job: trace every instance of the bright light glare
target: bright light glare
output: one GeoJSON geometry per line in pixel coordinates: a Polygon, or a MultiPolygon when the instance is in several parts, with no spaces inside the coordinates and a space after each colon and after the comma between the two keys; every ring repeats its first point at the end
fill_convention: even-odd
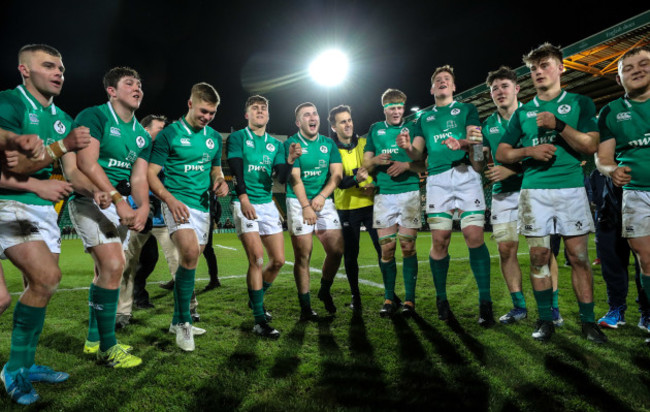
{"type": "Polygon", "coordinates": [[[338,85],[344,81],[347,75],[348,69],[348,58],[339,50],[328,50],[317,57],[309,66],[309,74],[319,84],[329,87],[338,85]]]}

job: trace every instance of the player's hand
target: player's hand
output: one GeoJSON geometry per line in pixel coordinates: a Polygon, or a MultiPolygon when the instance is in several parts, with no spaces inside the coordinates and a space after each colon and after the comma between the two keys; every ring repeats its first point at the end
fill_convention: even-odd
{"type": "Polygon", "coordinates": [[[37,136],[39,135],[31,134],[29,135],[18,135],[13,138],[13,144],[16,149],[21,153],[28,157],[31,161],[42,160],[45,152],[43,141],[37,136]]]}
{"type": "Polygon", "coordinates": [[[63,199],[72,193],[73,189],[71,184],[67,182],[54,179],[49,179],[47,180],[38,180],[35,189],[35,193],[42,199],[53,202],[57,202],[63,199]]]}
{"type": "Polygon", "coordinates": [[[135,214],[132,225],[128,227],[130,229],[139,232],[143,230],[147,221],[149,213],[148,205],[134,210],[135,214]]]}
{"type": "Polygon", "coordinates": [[[451,150],[466,150],[466,152],[469,148],[469,145],[467,141],[468,140],[462,139],[460,140],[453,137],[448,137],[448,138],[441,141],[441,144],[445,145],[451,150]]]}
{"type": "Polygon", "coordinates": [[[398,176],[406,171],[410,170],[410,163],[408,162],[393,161],[389,168],[387,170],[387,174],[392,177],[394,177],[398,176]]]}
{"type": "Polygon", "coordinates": [[[305,224],[312,225],[316,224],[317,218],[316,212],[314,211],[312,207],[305,207],[302,211],[303,216],[303,220],[305,224]]]}
{"type": "Polygon", "coordinates": [[[245,199],[240,199],[241,210],[243,215],[249,220],[257,220],[257,216],[256,211],[254,207],[250,202],[249,200],[245,199]]]}
{"type": "Polygon", "coordinates": [[[549,112],[541,112],[537,114],[536,122],[537,120],[537,126],[543,128],[550,130],[555,129],[556,125],[556,119],[555,115],[549,112]]]}
{"type": "Polygon", "coordinates": [[[310,203],[311,207],[315,212],[319,212],[323,209],[325,202],[326,198],[323,195],[319,194],[312,199],[310,203]]]}
{"type": "Polygon", "coordinates": [[[412,147],[409,129],[407,128],[403,128],[396,138],[396,142],[397,146],[407,151],[411,151],[412,147]]]}
{"type": "Polygon", "coordinates": [[[230,190],[229,187],[227,183],[224,179],[217,179],[214,184],[212,190],[214,194],[218,197],[222,197],[227,196],[230,190]]]}
{"type": "Polygon", "coordinates": [[[111,197],[108,192],[101,191],[97,191],[93,193],[93,197],[95,202],[100,208],[101,209],[105,209],[109,207],[111,205],[112,201],[111,197]]]}
{"type": "Polygon", "coordinates": [[[471,127],[467,132],[467,139],[469,144],[478,144],[483,142],[483,136],[480,127],[471,127]]]}
{"type": "Polygon", "coordinates": [[[391,160],[390,161],[391,157],[389,153],[382,153],[372,158],[373,165],[374,164],[379,166],[383,165],[387,165],[390,164],[391,160]]]}
{"type": "Polygon", "coordinates": [[[174,198],[170,201],[166,203],[174,219],[177,224],[183,224],[189,222],[190,214],[189,210],[186,205],[174,198]]]}
{"type": "Polygon", "coordinates": [[[516,172],[506,167],[499,165],[488,164],[488,168],[485,172],[485,177],[493,183],[502,181],[515,174],[516,172]]]}
{"type": "Polygon", "coordinates": [[[555,146],[551,144],[541,144],[541,145],[530,147],[530,156],[536,160],[544,161],[548,161],[552,159],[556,150],[555,146]]]}
{"type": "Polygon", "coordinates": [[[289,147],[289,152],[287,161],[289,164],[293,164],[297,158],[298,159],[302,154],[302,148],[299,143],[291,143],[289,147]]]}
{"type": "Polygon", "coordinates": [[[361,167],[357,169],[356,179],[358,183],[364,182],[368,177],[369,176],[367,171],[368,170],[363,167],[361,167]]]}
{"type": "Polygon", "coordinates": [[[121,224],[130,228],[133,224],[135,217],[135,211],[131,208],[126,199],[124,199],[116,204],[116,211],[120,219],[119,220],[121,224]]]}
{"type": "Polygon", "coordinates": [[[89,145],[91,137],[89,128],[84,126],[79,126],[71,131],[63,140],[64,145],[68,151],[77,151],[83,149],[89,145]]]}
{"type": "Polygon", "coordinates": [[[627,166],[617,167],[611,174],[612,182],[617,186],[621,187],[631,182],[631,178],[630,171],[631,173],[631,168],[627,166]]]}

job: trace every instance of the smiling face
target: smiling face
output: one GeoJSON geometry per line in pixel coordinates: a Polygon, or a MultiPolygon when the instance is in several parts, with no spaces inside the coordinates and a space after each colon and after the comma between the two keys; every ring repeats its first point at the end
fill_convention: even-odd
{"type": "Polygon", "coordinates": [[[191,98],[188,102],[189,109],[186,118],[187,122],[193,127],[198,129],[207,126],[215,117],[218,105],[198,98],[191,98]]]}
{"type": "Polygon", "coordinates": [[[313,138],[317,136],[319,131],[320,123],[318,112],[315,106],[305,106],[300,108],[296,115],[296,124],[304,137],[313,138]]]}
{"type": "Polygon", "coordinates": [[[337,135],[341,140],[349,141],[352,137],[354,133],[353,123],[350,112],[344,111],[336,114],[334,120],[334,124],[332,125],[332,129],[337,135]]]}
{"type": "Polygon", "coordinates": [[[517,103],[517,95],[520,89],[520,86],[515,84],[512,80],[506,79],[495,79],[492,83],[490,88],[492,100],[497,107],[505,110],[506,109],[510,108],[517,103]]]}
{"type": "Polygon", "coordinates": [[[107,89],[111,101],[133,111],[137,110],[140,106],[143,96],[143,92],[141,82],[138,78],[131,76],[124,76],[118,80],[116,87],[109,86],[107,89]]]}
{"type": "Polygon", "coordinates": [[[64,68],[61,57],[54,56],[43,51],[39,50],[22,53],[18,68],[24,80],[25,87],[33,94],[37,97],[40,95],[46,100],[59,95],[61,92],[64,81],[64,68]]]}
{"type": "Polygon", "coordinates": [[[452,74],[446,71],[442,71],[435,75],[432,81],[432,86],[430,91],[434,98],[439,100],[443,100],[451,97],[456,90],[454,78],[452,74]]]}
{"type": "Polygon", "coordinates": [[[641,49],[638,53],[627,56],[620,60],[617,80],[624,88],[630,97],[646,94],[650,91],[650,50],[641,49]]]}
{"type": "Polygon", "coordinates": [[[266,126],[269,120],[269,114],[268,105],[262,102],[255,102],[246,108],[245,117],[248,121],[249,126],[256,129],[263,128],[266,126]]]}

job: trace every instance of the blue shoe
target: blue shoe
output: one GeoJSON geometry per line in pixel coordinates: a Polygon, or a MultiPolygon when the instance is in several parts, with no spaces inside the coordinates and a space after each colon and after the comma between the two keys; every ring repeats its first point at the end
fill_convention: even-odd
{"type": "Polygon", "coordinates": [[[620,325],[625,325],[625,320],[624,315],[626,307],[625,305],[617,307],[611,309],[601,318],[599,319],[598,324],[599,326],[603,327],[616,329],[620,325]]]}
{"type": "Polygon", "coordinates": [[[650,313],[642,312],[641,315],[638,325],[639,328],[647,332],[650,332],[650,313]]]}
{"type": "Polygon", "coordinates": [[[57,372],[46,366],[33,364],[28,370],[28,377],[31,382],[37,382],[60,383],[65,381],[69,378],[69,374],[64,372],[57,372]]]}
{"type": "Polygon", "coordinates": [[[39,395],[37,394],[28,378],[28,374],[27,369],[21,368],[13,372],[8,372],[5,365],[0,373],[0,378],[4,384],[7,392],[11,399],[22,405],[29,405],[36,402],[40,399],[39,395]]]}
{"type": "Polygon", "coordinates": [[[508,312],[508,313],[504,315],[499,318],[500,323],[505,324],[511,324],[523,319],[527,318],[527,310],[528,309],[524,308],[515,307],[508,312]]]}
{"type": "Polygon", "coordinates": [[[553,323],[555,327],[561,327],[564,325],[564,321],[560,314],[559,309],[560,308],[551,308],[553,320],[553,323]]]}

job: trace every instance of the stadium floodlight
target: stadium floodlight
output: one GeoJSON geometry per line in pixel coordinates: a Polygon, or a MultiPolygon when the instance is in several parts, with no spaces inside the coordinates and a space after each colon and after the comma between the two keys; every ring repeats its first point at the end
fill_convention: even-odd
{"type": "Polygon", "coordinates": [[[414,107],[411,107],[410,111],[413,112],[417,112],[421,109],[417,106],[412,106],[414,107]]]}
{"type": "Polygon", "coordinates": [[[343,82],[347,76],[349,65],[347,57],[341,50],[331,49],[320,54],[309,66],[309,74],[316,82],[324,86],[329,87],[337,86],[343,82]]]}

